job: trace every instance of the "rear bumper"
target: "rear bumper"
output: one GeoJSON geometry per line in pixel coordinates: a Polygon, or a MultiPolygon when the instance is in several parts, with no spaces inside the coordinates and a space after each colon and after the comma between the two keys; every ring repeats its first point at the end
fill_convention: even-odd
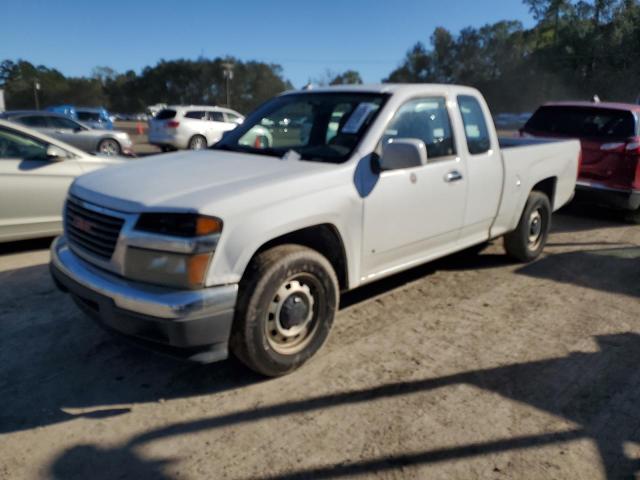
{"type": "Polygon", "coordinates": [[[177,149],[183,149],[187,148],[188,138],[185,137],[178,132],[177,131],[174,135],[170,135],[163,132],[148,132],[148,141],[150,144],[162,147],[163,146],[169,146],[173,147],[177,149]]]}
{"type": "Polygon", "coordinates": [[[619,209],[628,210],[632,211],[640,208],[640,190],[636,190],[628,189],[629,190],[611,188],[598,183],[579,180],[576,185],[576,190],[578,198],[589,200],[619,209]]]}
{"type": "Polygon", "coordinates": [[[233,319],[238,287],[234,285],[207,288],[200,290],[176,290],[131,282],[96,268],[77,257],[69,248],[64,237],[58,237],[52,245],[50,269],[54,280],[61,290],[68,292],[81,309],[101,325],[157,349],[173,355],[205,363],[225,359],[228,354],[228,343],[233,319]]]}

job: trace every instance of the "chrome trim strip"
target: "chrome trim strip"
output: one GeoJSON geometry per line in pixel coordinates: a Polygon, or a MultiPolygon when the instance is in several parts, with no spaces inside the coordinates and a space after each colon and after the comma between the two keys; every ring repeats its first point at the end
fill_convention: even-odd
{"type": "Polygon", "coordinates": [[[234,308],[238,292],[238,285],[236,284],[205,288],[198,290],[178,290],[132,282],[103,271],[86,263],[71,251],[64,237],[57,237],[51,247],[51,262],[59,271],[72,280],[102,295],[112,299],[117,306],[126,310],[149,316],[179,321],[183,321],[215,315],[234,308]]]}
{"type": "Polygon", "coordinates": [[[174,237],[131,229],[123,235],[123,241],[129,246],[154,250],[169,252],[190,254],[193,253],[203,253],[215,251],[220,238],[220,234],[191,238],[186,238],[174,237]]]}

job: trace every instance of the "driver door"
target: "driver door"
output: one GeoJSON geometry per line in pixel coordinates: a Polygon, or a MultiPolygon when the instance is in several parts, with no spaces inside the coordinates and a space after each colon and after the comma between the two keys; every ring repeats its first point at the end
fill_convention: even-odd
{"type": "Polygon", "coordinates": [[[69,186],[75,177],[82,173],[78,160],[70,159],[60,160],[47,157],[48,144],[17,130],[0,127],[0,239],[9,240],[58,234],[62,229],[62,210],[69,186]]]}
{"type": "Polygon", "coordinates": [[[412,99],[399,108],[380,142],[382,152],[386,143],[393,139],[418,139],[425,143],[428,159],[425,165],[381,172],[375,185],[364,201],[363,266],[364,281],[402,269],[410,265],[422,263],[452,248],[458,239],[463,223],[467,195],[466,166],[463,158],[457,155],[446,99],[442,97],[412,99]]]}

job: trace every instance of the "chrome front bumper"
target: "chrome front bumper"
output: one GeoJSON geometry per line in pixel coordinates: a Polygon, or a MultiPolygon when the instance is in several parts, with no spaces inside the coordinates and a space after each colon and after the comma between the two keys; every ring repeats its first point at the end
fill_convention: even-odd
{"type": "Polygon", "coordinates": [[[64,237],[58,237],[53,243],[51,249],[51,270],[53,278],[62,289],[69,292],[84,311],[104,325],[129,336],[172,347],[187,348],[209,346],[217,346],[217,353],[206,361],[214,361],[226,357],[227,346],[239,287],[235,284],[194,290],[178,290],[130,281],[95,267],[75,255],[70,249],[64,237]]]}

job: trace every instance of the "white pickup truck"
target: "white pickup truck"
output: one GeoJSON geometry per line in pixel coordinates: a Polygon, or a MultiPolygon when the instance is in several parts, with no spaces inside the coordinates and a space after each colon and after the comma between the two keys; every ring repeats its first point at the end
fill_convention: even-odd
{"type": "Polygon", "coordinates": [[[341,292],[503,235],[506,252],[520,261],[532,261],[542,252],[553,212],[569,201],[574,192],[580,153],[579,141],[498,140],[488,107],[478,91],[466,87],[424,84],[339,87],[285,93],[265,103],[209,150],[158,156],[82,176],[71,185],[65,209],[65,233],[52,244],[51,272],[58,286],[71,294],[81,308],[111,330],[202,363],[227,358],[229,349],[252,369],[269,376],[282,375],[300,366],[320,348],[329,335],[341,292]],[[272,144],[245,142],[254,128],[270,128],[272,144]]]}

